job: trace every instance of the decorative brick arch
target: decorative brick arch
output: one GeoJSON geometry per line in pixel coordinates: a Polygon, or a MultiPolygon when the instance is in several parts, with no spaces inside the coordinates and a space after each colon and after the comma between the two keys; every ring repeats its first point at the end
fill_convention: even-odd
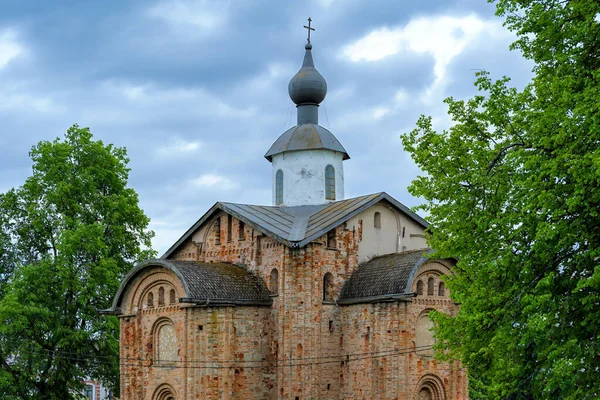
{"type": "Polygon", "coordinates": [[[137,306],[139,310],[143,310],[148,293],[154,293],[153,297],[155,302],[154,307],[162,307],[172,305],[169,300],[165,295],[168,296],[171,290],[175,290],[175,298],[182,297],[181,289],[175,284],[179,282],[174,281],[173,277],[169,276],[168,271],[159,273],[155,273],[147,276],[142,280],[138,286],[131,305],[137,306]],[[163,294],[162,305],[160,302],[160,291],[161,287],[163,294]]]}
{"type": "Polygon", "coordinates": [[[443,383],[441,379],[437,376],[433,374],[425,374],[420,380],[416,387],[413,397],[414,400],[446,400],[446,395],[443,383]]]}
{"type": "Polygon", "coordinates": [[[152,400],[176,400],[177,398],[176,393],[172,386],[168,384],[165,383],[158,386],[154,392],[153,397],[152,395],[152,400]]]}

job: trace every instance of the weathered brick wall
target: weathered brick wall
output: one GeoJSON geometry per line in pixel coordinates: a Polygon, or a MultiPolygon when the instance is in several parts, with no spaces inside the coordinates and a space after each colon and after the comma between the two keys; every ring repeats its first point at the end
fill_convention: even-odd
{"type": "Polygon", "coordinates": [[[449,299],[447,289],[443,296],[438,293],[441,274],[449,273],[448,264],[439,262],[426,262],[417,272],[411,289],[416,292],[416,285],[419,280],[427,282],[430,277],[434,279],[434,291],[432,295],[427,294],[427,283],[423,294],[405,302],[358,304],[341,308],[341,324],[343,348],[343,354],[350,354],[342,368],[342,391],[339,398],[348,399],[416,399],[421,379],[425,376],[437,379],[444,385],[447,400],[461,400],[466,398],[466,373],[458,362],[453,367],[446,363],[441,363],[431,357],[432,352],[427,350],[419,351],[416,347],[418,343],[416,326],[418,318],[435,309],[454,315],[458,307],[449,299]]]}
{"type": "Polygon", "coordinates": [[[122,360],[121,373],[122,399],[151,399],[157,388],[165,383],[171,385],[179,398],[210,399],[227,399],[270,398],[271,392],[275,391],[275,372],[271,366],[272,360],[271,308],[265,307],[197,307],[170,303],[170,288],[177,290],[176,298],[183,297],[183,289],[174,274],[163,268],[148,268],[127,290],[125,298],[129,307],[121,318],[120,352],[122,360]],[[166,320],[174,325],[178,360],[159,362],[156,352],[156,327],[159,322],[166,320]],[[164,304],[159,304],[158,291],[162,287],[166,293],[164,304]],[[148,294],[153,292],[153,307],[148,306],[148,294]]]}
{"type": "MultiPolygon", "coordinates": [[[[273,297],[273,307],[231,307],[211,308],[165,307],[159,310],[140,310],[136,315],[123,317],[121,336],[122,354],[127,357],[148,359],[150,353],[147,335],[158,316],[171,318],[178,330],[177,337],[184,337],[185,344],[179,355],[189,361],[237,360],[235,364],[209,364],[177,369],[158,368],[149,362],[124,367],[122,374],[123,399],[146,399],[161,382],[170,382],[178,393],[184,392],[181,398],[324,399],[414,399],[423,378],[432,377],[442,382],[449,400],[466,398],[466,375],[463,370],[454,371],[425,354],[415,353],[417,331],[415,326],[419,316],[434,308],[450,313],[457,312],[447,295],[439,296],[439,275],[448,273],[449,262],[428,263],[421,267],[416,276],[411,290],[416,291],[416,283],[419,279],[427,283],[430,276],[435,279],[433,296],[425,293],[409,302],[362,304],[342,307],[323,299],[323,278],[327,272],[333,275],[332,295],[337,299],[344,283],[358,266],[358,256],[363,226],[362,219],[352,226],[344,224],[335,229],[335,246],[328,247],[327,233],[302,249],[292,250],[246,225],[241,236],[239,220],[231,218],[231,235],[227,215],[220,214],[220,231],[215,218],[207,223],[201,243],[188,240],[172,255],[172,259],[208,262],[228,262],[244,266],[258,275],[271,287],[271,271],[277,269],[278,291],[273,297]],[[250,361],[262,361],[263,369],[250,361]]],[[[135,296],[143,296],[143,289],[135,289],[127,302],[136,303],[135,296]]]]}

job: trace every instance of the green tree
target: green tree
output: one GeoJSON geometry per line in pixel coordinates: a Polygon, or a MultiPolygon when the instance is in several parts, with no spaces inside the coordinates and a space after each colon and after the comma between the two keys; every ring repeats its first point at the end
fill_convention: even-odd
{"type": "Polygon", "coordinates": [[[467,101],[446,99],[453,122],[451,129],[439,132],[433,129],[431,118],[423,116],[418,120],[416,129],[402,137],[404,146],[425,174],[414,181],[410,189],[414,195],[424,197],[432,226],[429,241],[439,257],[453,257],[459,260],[454,274],[446,279],[453,299],[462,305],[456,317],[433,313],[441,358],[462,360],[469,367],[471,398],[505,399],[600,399],[600,170],[600,3],[595,0],[499,0],[496,14],[505,17],[505,25],[518,35],[512,47],[534,62],[534,78],[524,90],[509,87],[507,78],[493,81],[487,73],[479,73],[476,85],[481,93],[467,101]]]}
{"type": "Polygon", "coordinates": [[[122,277],[136,261],[154,255],[150,249],[153,232],[148,230],[149,220],[138,206],[138,197],[134,190],[127,187],[128,174],[126,150],[93,140],[90,130],[73,125],[62,140],[44,141],[34,146],[30,154],[33,161],[33,173],[22,186],[0,195],[0,384],[0,396],[4,399],[66,399],[75,397],[82,388],[81,379],[90,375],[118,388],[118,322],[116,318],[99,315],[97,311],[108,307],[122,277]]]}

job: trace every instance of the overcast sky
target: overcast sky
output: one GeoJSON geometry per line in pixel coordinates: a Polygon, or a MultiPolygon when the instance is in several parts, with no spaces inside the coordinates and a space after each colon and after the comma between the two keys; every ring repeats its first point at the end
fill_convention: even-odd
{"type": "Polygon", "coordinates": [[[402,147],[399,135],[413,129],[419,114],[432,115],[439,130],[450,125],[442,99],[449,96],[466,99],[474,94],[474,73],[481,68],[490,71],[493,77],[510,76],[516,86],[522,87],[530,77],[531,65],[507,48],[514,39],[494,14],[495,6],[481,0],[401,1],[348,0],[264,1],[255,0],[25,1],[2,0],[0,8],[0,193],[20,185],[31,172],[30,148],[39,141],[61,137],[70,125],[90,126],[95,138],[126,148],[131,159],[130,185],[139,193],[141,206],[152,220],[151,228],[157,231],[154,246],[161,254],[218,200],[271,205],[271,165],[263,156],[278,136],[295,123],[296,110],[287,93],[287,83],[301,65],[306,39],[305,20],[310,16],[316,29],[312,36],[315,65],[327,81],[329,91],[320,108],[320,123],[336,135],[352,158],[345,162],[346,198],[384,191],[410,207],[420,203],[405,189],[419,172],[402,147]]]}

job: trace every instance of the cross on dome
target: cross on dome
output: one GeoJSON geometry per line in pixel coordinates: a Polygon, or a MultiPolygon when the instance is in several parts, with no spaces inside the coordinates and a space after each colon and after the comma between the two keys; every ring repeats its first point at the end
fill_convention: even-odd
{"type": "Polygon", "coordinates": [[[315,31],[315,29],[311,27],[311,22],[312,20],[309,16],[308,21],[308,26],[305,25],[304,28],[306,28],[308,32],[308,35],[307,42],[310,43],[310,34],[311,30],[314,31],[315,31]]]}

